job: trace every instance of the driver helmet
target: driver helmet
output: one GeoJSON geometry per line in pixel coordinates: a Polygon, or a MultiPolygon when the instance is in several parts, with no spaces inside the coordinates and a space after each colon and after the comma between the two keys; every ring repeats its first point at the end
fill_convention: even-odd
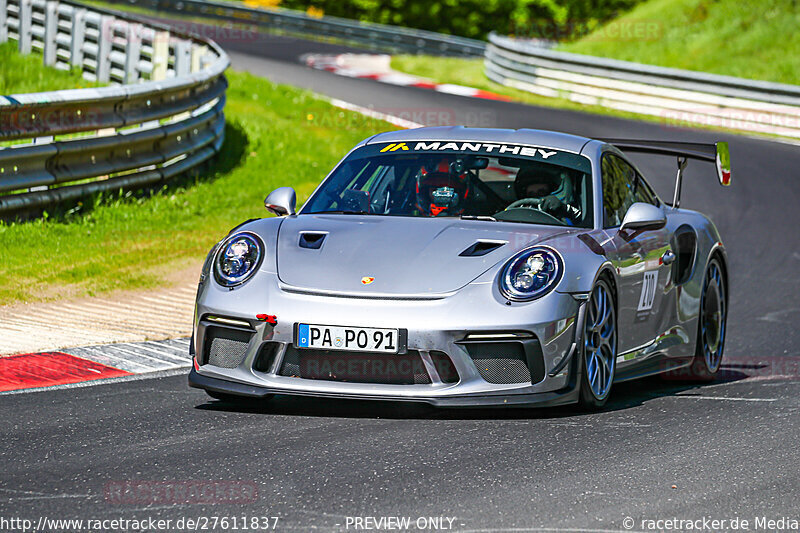
{"type": "Polygon", "coordinates": [[[514,189],[517,199],[534,198],[543,198],[556,192],[561,185],[562,181],[561,173],[558,167],[554,165],[541,163],[534,163],[520,169],[517,174],[514,184],[514,189]]]}
{"type": "Polygon", "coordinates": [[[459,173],[451,169],[454,165],[444,159],[435,164],[422,166],[417,176],[416,191],[416,207],[424,215],[430,216],[459,215],[464,212],[466,200],[469,193],[466,172],[459,173]]]}

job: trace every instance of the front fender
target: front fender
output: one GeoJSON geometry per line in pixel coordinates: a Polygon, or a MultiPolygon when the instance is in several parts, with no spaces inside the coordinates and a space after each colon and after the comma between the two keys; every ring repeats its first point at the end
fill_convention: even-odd
{"type": "Polygon", "coordinates": [[[614,278],[614,271],[601,243],[606,239],[605,233],[601,231],[595,231],[586,233],[574,234],[558,237],[546,243],[558,250],[564,260],[565,274],[556,291],[563,293],[589,293],[594,286],[599,275],[606,270],[614,278]]]}
{"type": "MultiPolygon", "coordinates": [[[[596,230],[591,232],[571,233],[558,236],[535,243],[535,245],[543,245],[555,249],[563,259],[565,273],[554,292],[565,294],[586,294],[590,292],[599,276],[605,272],[616,282],[616,274],[607,256],[602,244],[608,238],[603,230],[596,230]]],[[[494,266],[472,283],[496,283],[505,265],[511,260],[512,256],[498,263],[494,266]]]]}

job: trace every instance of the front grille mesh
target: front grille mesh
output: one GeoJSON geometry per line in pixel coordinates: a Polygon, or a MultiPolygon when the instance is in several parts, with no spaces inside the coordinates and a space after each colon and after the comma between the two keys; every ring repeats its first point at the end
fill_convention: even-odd
{"type": "Polygon", "coordinates": [[[524,349],[521,343],[515,342],[507,342],[503,343],[471,343],[466,345],[467,350],[481,377],[489,383],[498,384],[531,383],[531,376],[524,349]]]}
{"type": "Polygon", "coordinates": [[[300,355],[297,350],[290,346],[288,346],[284,356],[279,374],[283,376],[294,377],[301,377],[300,364],[300,355]]]}
{"type": "Polygon", "coordinates": [[[209,355],[209,364],[225,368],[234,368],[242,362],[248,343],[229,339],[213,338],[211,344],[209,355]]]}
{"type": "Polygon", "coordinates": [[[406,354],[393,354],[350,352],[330,350],[306,349],[298,349],[290,345],[287,349],[281,366],[280,375],[308,379],[358,383],[372,383],[406,385],[421,384],[431,384],[430,378],[418,351],[410,351],[406,354]]]}
{"type": "Polygon", "coordinates": [[[206,331],[205,343],[206,349],[206,360],[207,364],[225,368],[234,368],[240,365],[244,359],[249,342],[252,333],[227,328],[215,327],[209,327],[206,331]]]}

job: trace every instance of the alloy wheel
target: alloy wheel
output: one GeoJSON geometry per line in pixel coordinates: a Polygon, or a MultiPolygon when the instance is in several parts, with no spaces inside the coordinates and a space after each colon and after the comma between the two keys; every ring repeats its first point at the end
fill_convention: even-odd
{"type": "Polygon", "coordinates": [[[588,305],[584,336],[584,347],[585,367],[587,374],[587,380],[593,395],[598,400],[604,400],[609,392],[614,379],[617,342],[616,327],[616,313],[612,296],[606,284],[601,281],[593,290],[588,305]]]}

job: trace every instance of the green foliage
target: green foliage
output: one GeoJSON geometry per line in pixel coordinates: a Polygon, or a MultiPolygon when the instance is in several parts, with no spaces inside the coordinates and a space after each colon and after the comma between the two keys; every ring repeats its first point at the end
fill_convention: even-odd
{"type": "Polygon", "coordinates": [[[83,80],[78,71],[67,72],[43,67],[42,56],[38,54],[32,54],[23,56],[18,53],[17,44],[14,40],[0,44],[0,94],[5,95],[47,91],[61,89],[70,89],[99,86],[97,84],[83,80]]]}
{"type": "Polygon", "coordinates": [[[670,67],[793,84],[800,84],[800,5],[797,0],[648,0],[628,13],[580,40],[562,47],[566,51],[670,67]],[[638,26],[654,28],[637,38],[635,32],[620,36],[619,30],[638,26]]]}
{"type": "Polygon", "coordinates": [[[562,38],[583,32],[635,5],[639,0],[283,0],[280,5],[287,8],[305,10],[309,8],[320,9],[327,15],[427,30],[473,38],[484,39],[491,30],[503,34],[510,34],[551,39],[562,38]]]}

